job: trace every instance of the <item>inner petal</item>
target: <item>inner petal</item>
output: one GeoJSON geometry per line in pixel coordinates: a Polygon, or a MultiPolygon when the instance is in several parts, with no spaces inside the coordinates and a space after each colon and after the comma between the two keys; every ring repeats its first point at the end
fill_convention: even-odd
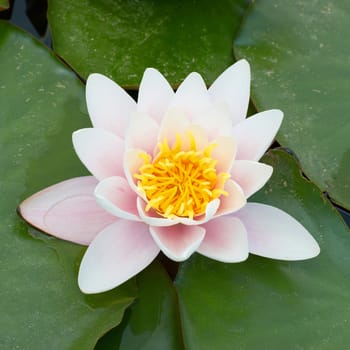
{"type": "Polygon", "coordinates": [[[148,211],[152,209],[162,216],[166,218],[172,219],[176,217],[193,218],[204,214],[208,204],[221,196],[229,194],[224,189],[225,183],[230,176],[228,173],[218,171],[217,167],[218,161],[212,157],[212,153],[217,145],[216,143],[211,143],[203,147],[203,143],[197,141],[192,131],[190,129],[184,136],[176,135],[176,139],[171,145],[166,137],[158,144],[158,153],[153,157],[149,154],[145,152],[140,152],[139,156],[143,161],[137,172],[133,174],[140,192],[145,194],[147,204],[145,210],[148,211]]]}

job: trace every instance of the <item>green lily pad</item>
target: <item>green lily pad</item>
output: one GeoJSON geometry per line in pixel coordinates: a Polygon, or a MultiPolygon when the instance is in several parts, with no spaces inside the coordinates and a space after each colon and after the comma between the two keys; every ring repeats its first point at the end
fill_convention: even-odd
{"type": "Polygon", "coordinates": [[[7,0],[0,0],[0,11],[5,10],[9,8],[9,1],[7,0]]]}
{"type": "Polygon", "coordinates": [[[146,67],[158,68],[169,80],[172,84],[177,85],[191,71],[202,73],[208,83],[212,82],[226,67],[233,63],[232,42],[248,3],[247,0],[227,0],[216,2],[214,7],[212,1],[206,0],[198,2],[192,1],[164,1],[158,0],[132,1],[122,1],[106,0],[92,2],[88,0],[75,1],[63,0],[51,0],[49,4],[48,16],[55,51],[85,79],[90,73],[99,72],[114,78],[118,83],[126,87],[137,87],[146,67]]]}
{"type": "Polygon", "coordinates": [[[175,290],[172,282],[164,269],[158,262],[155,262],[144,271],[137,276],[137,280],[139,289],[139,297],[137,300],[126,313],[122,323],[103,338],[98,344],[95,350],[104,350],[108,349],[123,350],[179,350],[184,348],[182,341],[181,328],[175,290]]]}
{"type": "Polygon", "coordinates": [[[77,284],[77,273],[80,260],[85,248],[46,236],[30,228],[16,215],[16,207],[27,196],[48,185],[73,176],[81,175],[84,171],[73,151],[71,143],[71,132],[88,123],[84,103],[84,88],[77,78],[49,51],[27,34],[4,22],[0,22],[0,60],[2,68],[0,79],[0,239],[1,250],[0,259],[2,287],[0,293],[0,344],[3,349],[64,349],[83,349],[92,348],[99,337],[121,321],[125,308],[135,299],[136,287],[132,281],[110,292],[95,296],[86,296],[79,291],[77,284]]]}
{"type": "Polygon", "coordinates": [[[274,1],[261,1],[254,3],[244,22],[242,30],[235,41],[235,53],[238,58],[246,57],[252,65],[252,97],[258,110],[274,107],[282,109],[285,113],[285,119],[278,136],[278,141],[295,152],[300,160],[303,171],[323,191],[327,191],[334,201],[350,210],[350,145],[349,141],[350,129],[348,99],[350,88],[350,45],[344,36],[349,27],[350,1],[333,1],[321,0],[288,2],[281,0],[274,1]]]}
{"type": "Polygon", "coordinates": [[[222,350],[243,349],[343,349],[350,341],[350,334],[348,330],[348,322],[350,315],[350,262],[349,258],[350,242],[349,231],[337,213],[316,187],[302,177],[292,156],[280,150],[269,153],[263,160],[273,166],[275,170],[272,181],[251,200],[267,203],[281,208],[295,217],[314,235],[322,248],[319,257],[307,261],[293,262],[276,261],[251,255],[246,262],[235,264],[219,263],[198,255],[182,264],[176,282],[178,291],[185,344],[187,349],[218,349],[222,350]]]}

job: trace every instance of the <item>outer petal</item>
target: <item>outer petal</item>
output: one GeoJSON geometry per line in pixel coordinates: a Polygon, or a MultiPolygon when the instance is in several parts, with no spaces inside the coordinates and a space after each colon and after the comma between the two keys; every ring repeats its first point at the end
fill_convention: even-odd
{"type": "Polygon", "coordinates": [[[153,68],[147,68],[144,73],[140,86],[139,90],[137,108],[138,111],[150,115],[159,124],[164,116],[165,113],[174,94],[173,90],[170,85],[161,73],[157,70],[153,68]]]}
{"type": "Polygon", "coordinates": [[[246,115],[249,101],[250,85],[250,70],[249,63],[245,60],[240,60],[223,72],[214,82],[209,89],[209,93],[212,97],[214,101],[224,100],[230,108],[232,121],[234,125],[238,123],[244,119],[246,115]]]}
{"type": "Polygon", "coordinates": [[[81,262],[78,279],[78,283],[81,290],[85,293],[100,293],[115,288],[129,279],[138,273],[150,264],[158,254],[159,250],[148,231],[148,226],[141,223],[123,220],[119,221],[105,228],[93,241],[88,248],[81,262]]]}
{"type": "Polygon", "coordinates": [[[246,260],[249,254],[247,232],[240,220],[231,216],[225,216],[211,221],[203,225],[206,231],[205,238],[197,250],[201,254],[216,260],[228,263],[238,262],[246,260]]]}
{"type": "Polygon", "coordinates": [[[97,180],[91,176],[70,179],[49,187],[35,194],[22,202],[19,208],[20,213],[24,219],[34,226],[52,235],[62,239],[85,245],[89,244],[94,237],[104,228],[118,219],[109,214],[97,204],[93,195],[94,188],[97,184],[97,180]]]}
{"type": "Polygon", "coordinates": [[[174,97],[170,104],[170,108],[175,108],[185,113],[187,117],[191,120],[198,118],[211,106],[210,96],[209,95],[205,83],[199,73],[194,72],[189,74],[186,78],[180,85],[176,92],[174,97]]]}
{"type": "Polygon", "coordinates": [[[95,127],[102,128],[124,138],[125,133],[128,125],[130,114],[136,110],[136,103],[120,86],[110,79],[103,75],[95,73],[88,77],[86,85],[86,98],[88,111],[93,125],[95,127]]]}
{"type": "Polygon", "coordinates": [[[113,176],[120,175],[124,175],[123,162],[124,148],[124,142],[121,138],[101,129],[93,128],[88,128],[79,130],[73,133],[73,143],[76,153],[89,171],[99,180],[113,176]]]}
{"type": "Polygon", "coordinates": [[[273,169],[270,165],[253,161],[240,160],[236,160],[233,165],[231,172],[232,179],[239,184],[239,185],[243,190],[247,199],[253,194],[263,187],[272,175],[273,169]]]}
{"type": "Polygon", "coordinates": [[[159,130],[159,127],[155,120],[144,114],[136,113],[131,116],[129,127],[126,136],[126,142],[127,148],[141,149],[146,152],[152,155],[154,150],[157,145],[157,138],[159,130]]]}
{"type": "Polygon", "coordinates": [[[269,110],[257,114],[243,121],[234,127],[233,135],[237,142],[237,154],[236,159],[259,160],[271,144],[280,127],[283,117],[283,113],[279,110],[269,110]]]}
{"type": "Polygon", "coordinates": [[[137,210],[136,206],[136,202],[137,196],[134,191],[133,192],[128,183],[124,178],[120,177],[112,177],[104,180],[99,183],[95,189],[94,193],[98,204],[108,212],[120,218],[136,221],[140,221],[137,210]]]}
{"type": "Polygon", "coordinates": [[[202,241],[205,235],[205,229],[199,226],[188,226],[179,224],[174,226],[168,227],[150,227],[150,231],[154,240],[166,256],[175,261],[183,261],[187,259],[198,248],[202,241]]]}
{"type": "Polygon", "coordinates": [[[283,211],[277,208],[268,205],[255,203],[248,203],[245,207],[233,215],[241,219],[247,229],[249,242],[249,251],[254,254],[270,258],[284,260],[302,260],[312,258],[319,254],[320,249],[316,241],[302,225],[292,217],[283,211]]]}

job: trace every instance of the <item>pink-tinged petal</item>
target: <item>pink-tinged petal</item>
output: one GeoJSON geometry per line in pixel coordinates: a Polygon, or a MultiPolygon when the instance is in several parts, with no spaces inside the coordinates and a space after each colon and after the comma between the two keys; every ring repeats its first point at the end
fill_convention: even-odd
{"type": "Polygon", "coordinates": [[[87,245],[91,242],[100,231],[110,224],[118,220],[119,219],[109,214],[97,204],[95,199],[92,195],[68,198],[58,203],[49,210],[45,216],[44,222],[50,234],[59,238],[80,244],[87,245]]]}
{"type": "Polygon", "coordinates": [[[218,210],[221,204],[221,202],[219,199],[215,199],[207,204],[206,210],[205,217],[203,221],[204,222],[208,221],[213,217],[214,217],[218,210]]]}
{"type": "Polygon", "coordinates": [[[235,140],[231,137],[221,137],[213,141],[217,146],[212,150],[211,157],[218,161],[216,167],[217,173],[224,172],[229,172],[233,164],[236,154],[237,149],[235,140]]]}
{"type": "Polygon", "coordinates": [[[138,173],[139,172],[139,168],[143,165],[144,161],[142,157],[140,155],[143,151],[136,149],[129,149],[125,152],[124,157],[124,173],[127,180],[131,188],[136,194],[141,195],[144,199],[144,193],[141,193],[141,191],[137,186],[137,179],[135,179],[133,175],[138,173]]]}
{"type": "Polygon", "coordinates": [[[231,176],[234,181],[242,188],[247,199],[253,194],[263,187],[272,175],[273,169],[270,165],[253,161],[243,160],[236,160],[233,165],[231,172],[231,176]]]}
{"type": "Polygon", "coordinates": [[[170,108],[175,108],[185,113],[187,117],[191,120],[195,118],[199,118],[209,108],[211,104],[210,97],[207,90],[205,83],[199,73],[193,72],[188,75],[178,88],[173,99],[170,104],[170,108]]]}
{"type": "Polygon", "coordinates": [[[269,110],[257,114],[243,121],[234,127],[233,131],[233,135],[237,142],[237,152],[236,159],[244,160],[259,160],[271,144],[280,127],[283,117],[283,113],[279,110],[269,110]]]}
{"type": "Polygon", "coordinates": [[[248,107],[250,91],[250,68],[249,63],[245,60],[240,60],[225,70],[214,82],[209,89],[209,93],[214,101],[220,101],[224,100],[229,106],[231,114],[231,121],[234,125],[245,119],[248,107]]]}
{"type": "Polygon", "coordinates": [[[206,231],[205,238],[197,250],[199,253],[208,257],[222,262],[231,263],[243,261],[247,259],[249,254],[247,233],[245,228],[240,219],[229,216],[225,216],[211,221],[203,225],[206,231]]]}
{"type": "Polygon", "coordinates": [[[141,271],[151,263],[159,253],[159,249],[152,238],[148,231],[148,226],[140,223],[124,220],[120,220],[115,223],[105,228],[92,242],[88,248],[81,262],[78,279],[78,283],[82,292],[89,294],[107,291],[120,285],[141,271]]]}
{"type": "Polygon", "coordinates": [[[129,121],[130,114],[136,110],[136,103],[120,86],[110,79],[103,75],[95,73],[88,77],[86,85],[86,98],[88,111],[94,127],[102,128],[119,136],[124,138],[129,121]]]}
{"type": "Polygon", "coordinates": [[[221,203],[219,199],[214,199],[216,200],[213,200],[207,204],[205,213],[199,216],[197,216],[193,219],[179,217],[179,222],[185,225],[199,225],[207,222],[213,218],[216,214],[219,208],[221,203]]]}
{"type": "Polygon", "coordinates": [[[194,219],[192,219],[185,217],[178,217],[178,221],[183,224],[192,226],[193,225],[199,225],[207,222],[213,218],[216,214],[220,206],[220,200],[218,199],[214,199],[216,200],[213,200],[207,204],[205,213],[201,215],[196,216],[194,219]]]}
{"type": "Polygon", "coordinates": [[[181,150],[185,151],[190,150],[191,140],[190,136],[192,135],[195,139],[196,147],[199,150],[204,149],[208,144],[208,139],[207,134],[204,128],[199,125],[195,124],[191,124],[185,114],[175,109],[170,109],[167,113],[162,122],[159,133],[158,137],[158,141],[162,142],[167,139],[169,146],[172,147],[176,144],[177,140],[176,136],[180,136],[181,140],[181,150]]]}
{"type": "Polygon", "coordinates": [[[218,209],[215,214],[215,218],[216,217],[224,215],[235,212],[241,208],[246,205],[246,198],[244,193],[240,186],[232,180],[228,179],[225,183],[224,190],[228,192],[228,196],[222,195],[220,197],[220,205],[218,209]]]}
{"type": "Polygon", "coordinates": [[[249,203],[235,214],[243,223],[248,233],[249,247],[249,251],[254,254],[270,258],[284,260],[302,260],[312,258],[319,254],[320,249],[316,241],[304,227],[300,223],[287,213],[277,208],[268,205],[255,203],[249,203]]]}
{"type": "Polygon", "coordinates": [[[185,132],[181,135],[182,144],[181,149],[183,151],[187,151],[191,150],[191,140],[190,136],[194,136],[193,137],[195,141],[197,151],[198,150],[203,150],[208,144],[208,138],[206,133],[205,130],[198,125],[194,125],[192,124],[190,125],[189,125],[185,132]]]}
{"type": "Polygon", "coordinates": [[[225,137],[232,136],[232,132],[233,128],[230,112],[226,103],[214,103],[210,108],[197,118],[193,119],[193,123],[202,127],[205,131],[210,141],[216,138],[223,136],[225,137]]]}
{"type": "Polygon", "coordinates": [[[97,179],[101,180],[109,177],[118,175],[123,176],[124,172],[123,167],[123,159],[125,146],[123,140],[117,136],[102,129],[94,128],[85,128],[77,131],[73,133],[73,145],[78,156],[86,167],[97,179]]]}
{"type": "Polygon", "coordinates": [[[171,260],[178,261],[183,261],[190,257],[197,249],[201,243],[205,235],[205,229],[199,226],[188,226],[180,224],[169,227],[150,227],[150,231],[154,240],[165,255],[169,257],[171,260]]]}
{"type": "Polygon", "coordinates": [[[104,180],[99,183],[96,187],[94,192],[96,199],[97,203],[109,213],[123,219],[136,221],[140,221],[137,210],[136,206],[136,202],[137,196],[133,190],[130,187],[126,179],[121,177],[112,177],[104,180]]]}
{"type": "Polygon", "coordinates": [[[23,201],[19,208],[20,213],[24,219],[37,228],[59,238],[77,243],[86,245],[104,228],[118,219],[108,213],[96,203],[93,193],[98,181],[92,176],[72,178],[49,187],[37,193],[23,201]]]}
{"type": "Polygon", "coordinates": [[[126,142],[127,148],[141,149],[147,153],[152,154],[157,145],[157,138],[159,130],[159,127],[155,120],[144,114],[136,113],[131,116],[129,127],[126,136],[126,142]]]}
{"type": "Polygon", "coordinates": [[[176,142],[176,135],[178,134],[182,136],[183,134],[184,136],[190,125],[189,119],[185,115],[183,112],[177,109],[171,109],[167,111],[167,112],[161,124],[159,133],[158,137],[158,141],[162,142],[166,138],[171,148],[176,142]]]}
{"type": "Polygon", "coordinates": [[[163,118],[171,100],[174,96],[174,92],[172,88],[168,82],[161,73],[157,70],[153,68],[147,68],[144,73],[140,86],[138,95],[138,99],[137,108],[139,112],[145,113],[151,116],[159,125],[163,118]]]}
{"type": "Polygon", "coordinates": [[[207,222],[214,217],[220,205],[220,200],[216,199],[208,203],[206,209],[206,213],[193,219],[191,219],[184,217],[175,217],[171,219],[166,218],[160,215],[154,210],[152,208],[148,211],[146,211],[146,201],[139,197],[137,200],[137,207],[140,218],[146,223],[151,226],[163,227],[167,227],[179,224],[182,224],[190,226],[197,225],[207,222]]]}
{"type": "Polygon", "coordinates": [[[147,224],[152,226],[167,227],[178,224],[180,222],[178,218],[170,219],[160,216],[156,211],[151,208],[150,210],[146,211],[146,201],[138,197],[137,200],[137,205],[138,213],[141,219],[147,224]]]}

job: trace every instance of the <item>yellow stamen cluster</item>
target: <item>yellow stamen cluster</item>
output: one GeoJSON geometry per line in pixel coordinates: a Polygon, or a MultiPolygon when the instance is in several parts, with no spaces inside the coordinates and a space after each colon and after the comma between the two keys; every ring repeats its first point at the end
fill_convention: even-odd
{"type": "Polygon", "coordinates": [[[153,159],[148,153],[140,153],[140,157],[143,159],[144,163],[139,169],[139,173],[133,175],[138,181],[138,187],[145,195],[148,201],[145,211],[149,211],[153,207],[159,214],[167,218],[182,217],[187,217],[191,219],[196,216],[203,214],[208,203],[222,195],[228,194],[223,188],[226,180],[231,176],[227,173],[221,173],[217,174],[216,167],[217,161],[211,158],[211,152],[216,146],[215,142],[210,144],[202,150],[197,150],[195,139],[192,133],[189,133],[189,150],[184,151],[181,137],[177,134],[175,143],[171,149],[166,138],[158,144],[159,153],[153,159]]]}

